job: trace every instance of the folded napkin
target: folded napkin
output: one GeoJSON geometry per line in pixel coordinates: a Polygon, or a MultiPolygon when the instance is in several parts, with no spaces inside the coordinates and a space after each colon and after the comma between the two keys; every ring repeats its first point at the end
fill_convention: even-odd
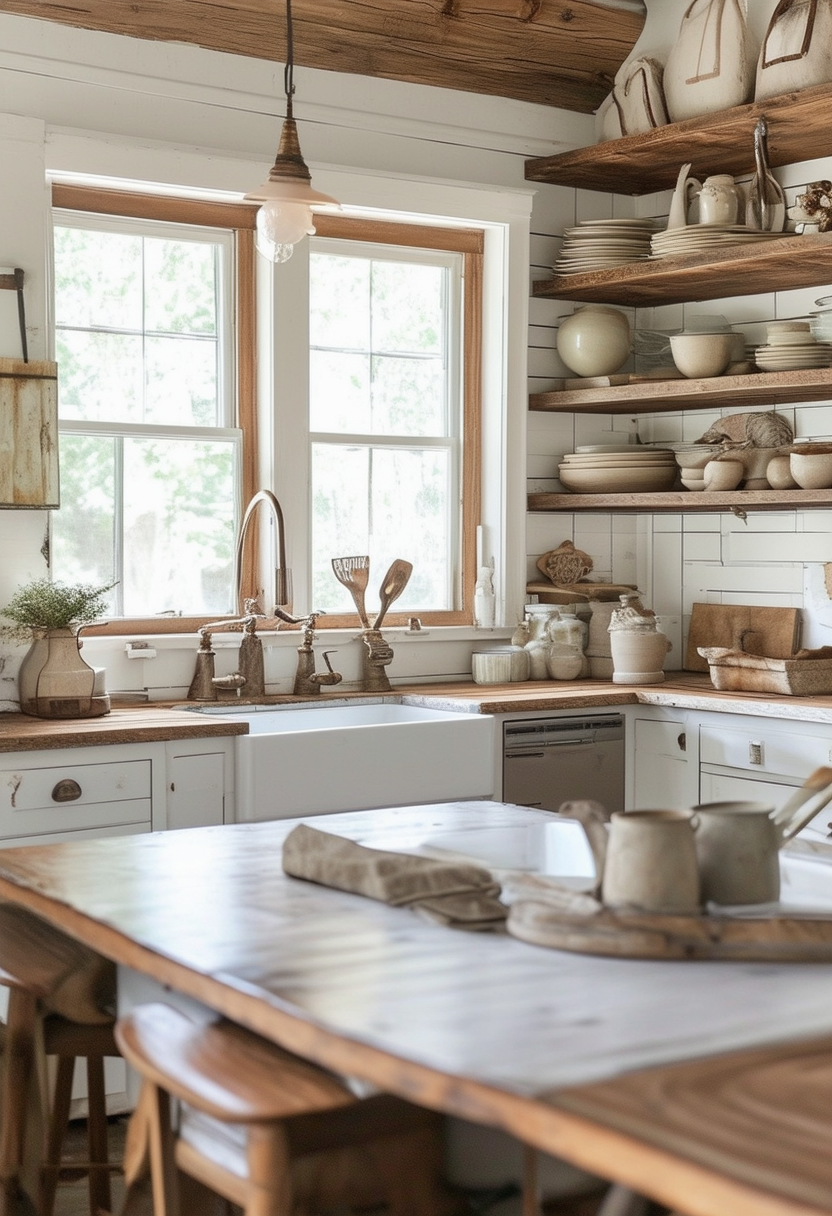
{"type": "Polygon", "coordinates": [[[502,930],[508,910],[497,898],[501,888],[486,869],[467,863],[447,861],[368,848],[347,839],[300,824],[290,832],[283,845],[283,869],[289,875],[381,901],[393,906],[412,907],[431,920],[453,927],[479,931],[502,930]]]}

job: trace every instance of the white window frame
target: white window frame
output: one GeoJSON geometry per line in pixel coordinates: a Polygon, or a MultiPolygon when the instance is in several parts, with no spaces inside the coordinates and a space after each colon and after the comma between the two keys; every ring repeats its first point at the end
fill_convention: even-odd
{"type": "MultiPolygon", "coordinates": [[[[449,356],[446,370],[445,431],[444,436],[400,435],[310,431],[308,453],[310,485],[312,447],[315,443],[336,446],[355,446],[363,449],[418,450],[433,448],[448,452],[451,473],[449,487],[447,528],[451,543],[448,555],[448,576],[445,591],[446,607],[432,607],[434,612],[461,612],[464,604],[464,589],[462,585],[462,464],[463,426],[462,371],[464,256],[458,252],[438,250],[409,245],[395,245],[356,239],[312,236],[309,242],[309,253],[325,253],[332,256],[359,257],[369,260],[440,266],[447,270],[447,297],[444,303],[445,337],[444,348],[449,356]]],[[[306,524],[311,543],[313,527],[311,493],[306,524]]],[[[432,610],[426,605],[419,608],[422,614],[432,610]]],[[[384,571],[372,571],[380,578],[384,571]]]]}

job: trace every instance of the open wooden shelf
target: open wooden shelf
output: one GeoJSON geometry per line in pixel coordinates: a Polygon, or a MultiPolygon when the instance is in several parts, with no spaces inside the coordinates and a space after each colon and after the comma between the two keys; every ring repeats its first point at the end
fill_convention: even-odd
{"type": "Polygon", "coordinates": [[[609,493],[597,494],[554,492],[541,492],[528,494],[528,511],[533,512],[607,512],[653,513],[657,512],[696,513],[760,510],[798,510],[814,507],[832,508],[832,489],[816,490],[793,489],[789,490],[767,490],[715,492],[676,491],[660,493],[609,493]]]}
{"type": "Polygon", "coordinates": [[[832,400],[832,368],[808,370],[714,377],[705,379],[683,379],[655,380],[611,387],[554,391],[532,394],[529,399],[529,410],[544,412],[623,414],[648,413],[765,405],[775,406],[800,401],[832,400]]]}
{"type": "Polygon", "coordinates": [[[768,144],[771,164],[777,166],[832,155],[832,123],[829,118],[832,101],[832,84],[828,83],[761,101],[663,126],[650,131],[526,162],[525,177],[530,180],[620,194],[643,194],[674,187],[681,164],[691,161],[693,174],[701,179],[716,173],[742,174],[754,171],[753,130],[759,116],[766,115],[769,127],[768,144]]]}
{"type": "Polygon", "coordinates": [[[580,274],[558,275],[551,279],[533,282],[533,296],[634,306],[647,306],[705,300],[716,297],[738,296],[824,284],[832,281],[832,237],[831,233],[785,236],[780,239],[742,245],[728,245],[699,254],[630,263],[622,267],[596,270],[580,274]]]}

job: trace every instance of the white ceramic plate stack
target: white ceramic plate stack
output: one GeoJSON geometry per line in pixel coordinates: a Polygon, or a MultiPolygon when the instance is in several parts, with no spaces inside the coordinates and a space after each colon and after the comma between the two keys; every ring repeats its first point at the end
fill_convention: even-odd
{"type": "Polygon", "coordinates": [[[650,257],[654,259],[692,254],[731,245],[750,243],[767,240],[784,238],[788,234],[757,230],[744,225],[708,224],[695,224],[658,232],[652,237],[650,257]]]}
{"type": "Polygon", "coordinates": [[[674,452],[670,449],[630,447],[611,448],[597,445],[601,450],[578,451],[564,456],[558,474],[562,485],[566,490],[577,493],[663,492],[672,489],[676,478],[677,466],[674,452]]]}
{"type": "Polygon", "coordinates": [[[556,274],[570,274],[615,267],[647,259],[650,253],[650,241],[656,230],[656,222],[651,219],[582,220],[578,225],[565,229],[562,247],[553,268],[556,274]]]}
{"type": "Polygon", "coordinates": [[[767,324],[767,344],[756,349],[754,359],[757,367],[764,371],[785,371],[818,368],[832,366],[832,344],[818,341],[810,331],[810,323],[806,321],[777,321],[767,324]]]}

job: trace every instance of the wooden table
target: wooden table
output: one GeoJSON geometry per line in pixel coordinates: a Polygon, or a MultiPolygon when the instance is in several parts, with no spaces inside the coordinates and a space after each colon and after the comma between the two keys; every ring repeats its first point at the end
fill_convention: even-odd
{"type": "MultiPolygon", "coordinates": [[[[662,1200],[692,1216],[815,1216],[832,1213],[832,967],[821,965],[647,962],[587,957],[536,948],[506,936],[468,934],[427,923],[411,912],[284,877],[280,862],[280,844],[292,821],[245,824],[0,851],[0,897],[17,901],[115,960],[231,1017],[308,1058],[441,1111],[506,1129],[522,1140],[662,1200]]],[[[548,820],[544,813],[495,803],[461,803],[316,817],[311,824],[384,848],[411,849],[459,830],[476,835],[504,825],[522,839],[548,820]]]]}

